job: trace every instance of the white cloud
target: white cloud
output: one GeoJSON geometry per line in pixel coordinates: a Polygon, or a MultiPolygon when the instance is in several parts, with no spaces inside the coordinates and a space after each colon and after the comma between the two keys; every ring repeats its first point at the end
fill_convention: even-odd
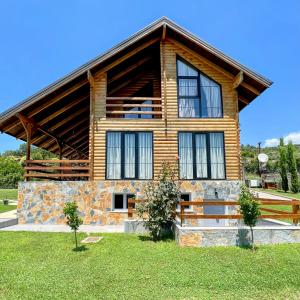
{"type": "MultiPolygon", "coordinates": [[[[300,144],[300,131],[298,132],[289,133],[288,135],[284,136],[284,143],[286,144],[290,141],[292,141],[293,144],[300,144]]],[[[266,147],[275,147],[279,145],[279,138],[273,138],[265,140],[264,145],[266,147]]]]}
{"type": "Polygon", "coordinates": [[[264,145],[264,147],[275,147],[279,145],[279,139],[275,138],[271,138],[273,139],[269,139],[265,140],[264,145]]]}

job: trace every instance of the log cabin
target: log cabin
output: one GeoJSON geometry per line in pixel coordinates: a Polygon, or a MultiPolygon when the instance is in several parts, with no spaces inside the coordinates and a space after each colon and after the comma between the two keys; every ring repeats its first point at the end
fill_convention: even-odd
{"type": "Polygon", "coordinates": [[[169,162],[178,167],[182,200],[190,201],[208,199],[232,200],[238,198],[241,175],[239,113],[273,83],[269,80],[232,59],[167,18],[163,17],[138,32],[121,43],[1,114],[0,119],[0,131],[27,142],[27,152],[24,181],[18,184],[18,211],[19,223],[60,224],[64,222],[63,207],[67,201],[76,201],[85,224],[122,224],[127,217],[128,199],[132,197],[143,197],[143,189],[146,183],[157,178],[163,162],[169,162]],[[32,160],[30,154],[31,145],[56,153],[58,160],[32,160]]]}

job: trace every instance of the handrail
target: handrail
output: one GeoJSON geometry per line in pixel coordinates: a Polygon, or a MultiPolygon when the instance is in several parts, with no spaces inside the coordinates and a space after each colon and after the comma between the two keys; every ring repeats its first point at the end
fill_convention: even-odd
{"type": "MultiPolygon", "coordinates": [[[[185,207],[195,206],[238,206],[240,205],[238,201],[221,201],[218,199],[209,199],[209,201],[184,201],[182,198],[178,203],[180,206],[180,212],[176,215],[180,217],[181,227],[185,219],[241,219],[243,218],[242,214],[192,214],[191,212],[185,213],[185,207]]],[[[260,212],[268,212],[272,214],[261,214],[258,219],[263,219],[267,218],[274,219],[292,219],[294,225],[297,225],[300,219],[300,201],[296,199],[288,200],[278,200],[263,198],[256,198],[260,205],[288,205],[292,207],[292,212],[290,212],[261,207],[260,208],[260,212]]],[[[128,218],[132,218],[134,210],[135,212],[134,205],[135,203],[139,203],[145,201],[144,199],[138,199],[130,198],[128,201],[128,218]]]]}
{"type": "Polygon", "coordinates": [[[69,179],[76,178],[90,178],[91,174],[90,164],[90,160],[81,160],[83,159],[75,160],[55,159],[51,160],[47,159],[48,160],[26,160],[24,169],[26,172],[23,177],[27,180],[31,178],[51,179],[54,180],[65,178],[69,179]]]}

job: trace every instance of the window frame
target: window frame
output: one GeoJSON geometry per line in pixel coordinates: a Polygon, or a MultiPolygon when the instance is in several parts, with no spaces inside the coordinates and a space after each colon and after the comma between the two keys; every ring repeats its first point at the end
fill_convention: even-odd
{"type": "Polygon", "coordinates": [[[132,193],[125,193],[119,192],[121,193],[116,192],[118,193],[113,193],[112,197],[112,201],[111,210],[114,212],[124,212],[128,211],[128,204],[127,199],[128,195],[133,195],[135,199],[136,198],[136,194],[132,193]],[[117,195],[121,195],[123,198],[123,208],[115,208],[115,196],[117,195]]]}
{"type": "Polygon", "coordinates": [[[183,119],[201,119],[199,118],[205,119],[219,119],[224,118],[223,107],[223,102],[222,85],[217,82],[209,76],[194,66],[189,62],[180,56],[176,54],[176,71],[177,93],[177,103],[178,115],[177,113],[178,118],[183,119]],[[219,117],[203,117],[202,114],[202,108],[201,89],[200,74],[206,77],[217,85],[218,85],[220,89],[221,111],[221,116],[219,117]],[[198,116],[192,117],[181,117],[179,114],[179,103],[180,98],[191,99],[199,99],[199,117],[198,116]],[[197,79],[197,86],[198,96],[180,96],[179,93],[179,80],[182,79],[197,79]],[[177,62],[178,60],[187,65],[191,68],[195,70],[198,74],[197,76],[179,76],[178,73],[178,67],[177,62]]]}
{"type": "Polygon", "coordinates": [[[108,130],[107,132],[106,130],[105,141],[105,180],[142,180],[140,181],[147,180],[153,180],[154,172],[154,148],[153,131],[116,131],[108,130]],[[109,133],[120,133],[121,135],[121,178],[116,179],[108,178],[107,175],[107,158],[108,154],[107,139],[109,133]],[[139,141],[138,134],[140,133],[149,133],[151,134],[152,144],[152,177],[150,178],[144,179],[140,179],[139,176],[139,161],[140,163],[139,154],[139,141]],[[135,176],[133,177],[125,177],[125,134],[134,134],[135,136],[135,176]]]}
{"type": "Polygon", "coordinates": [[[178,131],[177,135],[178,147],[178,169],[179,179],[182,180],[215,180],[213,181],[219,180],[217,181],[227,180],[226,161],[226,157],[225,136],[225,132],[223,131],[178,131]],[[211,167],[210,146],[210,137],[209,139],[210,134],[214,134],[215,133],[222,133],[223,137],[223,146],[224,152],[223,150],[224,170],[224,178],[217,179],[213,178],[211,178],[211,167]],[[180,172],[180,158],[179,153],[180,155],[179,134],[184,133],[192,134],[192,147],[193,169],[193,178],[189,179],[186,178],[182,178],[180,172]],[[205,134],[206,138],[206,143],[207,165],[207,177],[197,177],[196,160],[196,148],[195,135],[197,134],[205,134]]]}

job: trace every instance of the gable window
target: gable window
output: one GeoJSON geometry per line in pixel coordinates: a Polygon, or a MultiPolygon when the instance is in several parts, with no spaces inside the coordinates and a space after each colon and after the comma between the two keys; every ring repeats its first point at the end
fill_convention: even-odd
{"type": "Polygon", "coordinates": [[[152,179],[153,152],[152,145],[152,132],[107,132],[106,155],[106,179],[152,179]]]}
{"type": "Polygon", "coordinates": [[[135,195],[133,194],[114,194],[113,197],[113,202],[112,206],[113,210],[123,210],[128,209],[128,200],[131,198],[135,198],[135,195]]]}
{"type": "Polygon", "coordinates": [[[179,132],[179,159],[180,179],[225,179],[225,165],[224,142],[224,134],[220,132],[213,132],[209,133],[199,132],[179,132]]]}
{"type": "Polygon", "coordinates": [[[177,71],[178,93],[178,103],[179,117],[186,118],[217,118],[222,117],[222,110],[221,89],[220,85],[208,77],[186,62],[180,59],[177,59],[177,71]]]}

